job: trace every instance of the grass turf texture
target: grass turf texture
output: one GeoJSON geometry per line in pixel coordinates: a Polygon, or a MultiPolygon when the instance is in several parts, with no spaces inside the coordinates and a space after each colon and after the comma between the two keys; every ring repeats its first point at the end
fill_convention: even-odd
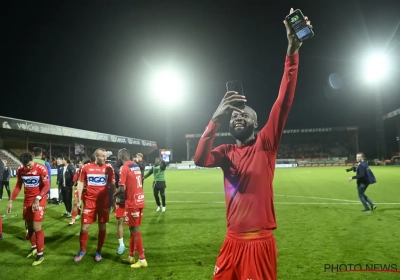
{"type": "MultiPolygon", "coordinates": [[[[31,267],[32,259],[26,259],[31,244],[24,240],[24,224],[22,220],[22,193],[13,205],[13,213],[3,219],[4,240],[0,242],[0,259],[1,275],[9,279],[77,279],[83,277],[89,279],[175,279],[194,280],[211,279],[218,253],[225,236],[225,209],[221,170],[168,170],[166,174],[167,182],[167,213],[155,212],[156,206],[152,195],[151,178],[145,181],[146,208],[141,229],[149,267],[135,270],[121,263],[116,251],[118,247],[115,218],[111,215],[101,262],[96,264],[93,259],[97,244],[97,226],[92,224],[86,255],[80,263],[73,263],[72,259],[79,249],[79,222],[73,226],[68,226],[69,219],[60,217],[66,211],[63,205],[48,205],[43,226],[45,237],[45,261],[38,267],[31,267]]],[[[355,182],[346,182],[351,173],[345,173],[345,167],[320,167],[316,168],[298,168],[276,169],[274,187],[278,228],[275,232],[278,248],[278,279],[298,280],[307,279],[399,279],[400,273],[338,273],[324,272],[324,264],[396,264],[400,271],[399,225],[400,217],[400,202],[398,198],[400,183],[400,167],[372,167],[379,183],[369,187],[367,194],[378,207],[375,213],[361,213],[363,208],[357,197],[355,182]]],[[[7,202],[5,193],[0,204],[0,213],[4,214],[7,202]]],[[[124,242],[129,247],[129,233],[126,227],[124,242]]],[[[13,178],[11,182],[12,190],[15,183],[13,178]]],[[[123,256],[127,256],[128,249],[123,256]]]]}

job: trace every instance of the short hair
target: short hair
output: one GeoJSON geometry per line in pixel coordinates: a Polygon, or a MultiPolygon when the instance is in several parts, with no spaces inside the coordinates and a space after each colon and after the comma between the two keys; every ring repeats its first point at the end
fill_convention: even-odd
{"type": "Polygon", "coordinates": [[[82,162],[84,165],[89,163],[92,161],[88,158],[84,158],[82,161],[82,162]]]}
{"type": "Polygon", "coordinates": [[[141,153],[137,153],[136,156],[137,158],[138,156],[143,158],[143,154],[141,153]]]}
{"type": "Polygon", "coordinates": [[[360,152],[358,152],[357,155],[361,155],[361,156],[364,160],[366,158],[364,153],[360,152]]]}
{"type": "Polygon", "coordinates": [[[31,161],[33,160],[32,154],[27,152],[25,152],[21,154],[19,158],[22,164],[25,165],[31,161]]]}
{"type": "Polygon", "coordinates": [[[130,157],[130,153],[127,149],[123,148],[125,149],[122,149],[118,151],[118,155],[121,155],[121,158],[125,160],[130,160],[131,156],[130,157]]]}
{"type": "Polygon", "coordinates": [[[32,149],[33,153],[33,154],[35,157],[39,156],[43,153],[43,149],[39,147],[35,147],[32,149]]]}
{"type": "Polygon", "coordinates": [[[99,151],[107,152],[106,151],[106,150],[102,148],[99,148],[95,150],[94,155],[95,156],[97,156],[99,151]]]}

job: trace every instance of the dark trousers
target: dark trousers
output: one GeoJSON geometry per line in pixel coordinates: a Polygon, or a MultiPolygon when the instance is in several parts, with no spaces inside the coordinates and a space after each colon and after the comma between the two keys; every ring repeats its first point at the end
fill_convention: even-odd
{"type": "Polygon", "coordinates": [[[2,181],[1,187],[0,190],[0,199],[2,199],[3,195],[3,190],[5,186],[8,196],[9,200],[10,198],[10,192],[9,181],[2,181]]]}
{"type": "Polygon", "coordinates": [[[58,200],[59,202],[63,201],[62,188],[63,188],[60,184],[58,187],[59,195],[58,200]]]}
{"type": "Polygon", "coordinates": [[[69,213],[71,213],[72,209],[72,187],[63,187],[62,185],[61,189],[63,200],[63,201],[65,205],[66,211],[69,213]]]}
{"type": "Polygon", "coordinates": [[[373,206],[373,202],[365,195],[365,193],[368,187],[368,184],[360,183],[358,183],[357,186],[358,194],[359,198],[366,210],[370,210],[370,205],[371,207],[373,206]]]}
{"type": "Polygon", "coordinates": [[[165,191],[166,185],[165,181],[163,182],[154,182],[153,185],[153,190],[156,203],[159,207],[161,206],[165,207],[166,206],[166,202],[165,191]],[[160,202],[159,193],[161,196],[161,200],[162,204],[160,204],[160,202]]]}

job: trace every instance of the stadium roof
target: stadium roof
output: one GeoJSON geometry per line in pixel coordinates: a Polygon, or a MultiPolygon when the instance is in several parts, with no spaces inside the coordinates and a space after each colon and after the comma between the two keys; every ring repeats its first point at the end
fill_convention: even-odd
{"type": "Polygon", "coordinates": [[[400,116],[400,108],[398,109],[393,111],[383,116],[383,120],[384,120],[396,117],[399,118],[400,116]]]}
{"type": "MultiPolygon", "coordinates": [[[[348,126],[344,127],[334,127],[314,128],[294,129],[285,129],[283,133],[286,134],[308,133],[315,133],[334,132],[355,131],[356,131],[360,130],[358,126],[348,126]]],[[[185,138],[199,138],[203,135],[201,134],[187,134],[186,133],[185,138]]],[[[221,133],[216,133],[216,137],[232,136],[229,132],[219,132],[221,133]]],[[[259,131],[254,132],[257,134],[258,132],[259,131]]]]}
{"type": "Polygon", "coordinates": [[[78,129],[47,124],[0,116],[0,121],[1,125],[0,129],[2,136],[8,135],[18,137],[26,136],[27,137],[36,136],[38,139],[42,134],[41,138],[46,138],[46,140],[55,141],[54,144],[67,144],[65,140],[67,137],[73,141],[80,141],[86,143],[93,143],[93,141],[103,142],[102,146],[108,143],[108,146],[117,144],[118,146],[123,145],[129,149],[145,147],[148,152],[154,151],[157,147],[156,142],[152,141],[120,136],[97,132],[89,131],[78,129]]]}

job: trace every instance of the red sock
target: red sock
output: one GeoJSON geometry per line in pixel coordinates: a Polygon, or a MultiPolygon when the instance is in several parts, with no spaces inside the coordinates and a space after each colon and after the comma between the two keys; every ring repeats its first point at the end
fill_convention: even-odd
{"type": "Polygon", "coordinates": [[[133,257],[135,256],[136,247],[135,246],[135,236],[132,232],[131,234],[130,239],[130,245],[129,250],[130,248],[130,255],[128,256],[133,257]]]}
{"type": "Polygon", "coordinates": [[[77,215],[77,211],[76,210],[72,210],[71,217],[72,215],[72,219],[75,219],[77,215]]]}
{"type": "Polygon", "coordinates": [[[102,248],[104,244],[106,236],[106,230],[100,230],[98,234],[98,243],[97,252],[100,253],[101,253],[102,248]]]}
{"type": "Polygon", "coordinates": [[[2,234],[2,216],[0,216],[0,234],[2,234]]]}
{"type": "Polygon", "coordinates": [[[32,230],[33,231],[28,230],[28,236],[31,243],[32,247],[36,247],[37,245],[36,235],[34,231],[32,230]]]}
{"type": "Polygon", "coordinates": [[[135,246],[137,249],[139,255],[139,259],[141,260],[145,259],[144,251],[143,248],[143,244],[141,232],[135,232],[134,234],[133,232],[135,242],[135,246]]]}
{"type": "Polygon", "coordinates": [[[35,232],[37,248],[37,252],[38,254],[43,253],[44,249],[44,234],[43,230],[40,230],[35,232]]]}
{"type": "Polygon", "coordinates": [[[88,238],[88,232],[84,233],[85,232],[81,232],[80,235],[80,242],[81,252],[86,252],[86,246],[88,238]]]}

